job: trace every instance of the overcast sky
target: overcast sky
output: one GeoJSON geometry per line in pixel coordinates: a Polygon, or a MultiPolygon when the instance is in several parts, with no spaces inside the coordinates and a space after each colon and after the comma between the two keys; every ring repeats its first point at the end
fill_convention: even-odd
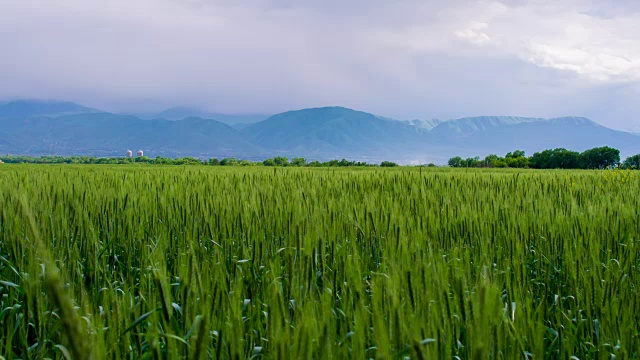
{"type": "Polygon", "coordinates": [[[508,115],[548,117],[568,115],[586,116],[614,128],[640,128],[640,0],[515,0],[493,1],[467,0],[323,0],[0,0],[0,99],[49,98],[70,100],[112,111],[152,111],[175,105],[194,106],[213,111],[232,113],[271,113],[307,107],[341,105],[396,118],[450,118],[478,115],[508,115]]]}

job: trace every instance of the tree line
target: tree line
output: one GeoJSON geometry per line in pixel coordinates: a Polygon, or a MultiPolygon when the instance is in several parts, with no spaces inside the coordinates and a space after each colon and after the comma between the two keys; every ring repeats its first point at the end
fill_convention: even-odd
{"type": "Polygon", "coordinates": [[[290,160],[286,157],[279,156],[261,161],[253,161],[230,158],[202,160],[194,157],[171,158],[163,157],[150,158],[146,156],[134,157],[104,157],[82,156],[44,156],[38,157],[5,155],[7,156],[0,156],[0,162],[12,164],[22,163],[37,164],[128,164],[141,163],[161,165],[197,165],[220,166],[277,166],[282,167],[286,166],[297,167],[351,167],[355,166],[360,167],[369,166],[392,167],[399,166],[398,164],[390,161],[384,161],[379,164],[373,164],[365,162],[350,161],[346,159],[325,161],[308,161],[304,158],[296,157],[290,160]]]}
{"type": "MultiPolygon", "coordinates": [[[[527,157],[524,151],[518,150],[508,153],[503,157],[493,154],[486,156],[483,160],[479,157],[465,158],[458,156],[449,159],[448,166],[468,168],[477,167],[506,168],[563,169],[607,169],[611,168],[640,169],[640,154],[628,157],[624,162],[620,162],[620,153],[617,149],[606,146],[590,149],[580,153],[562,148],[544,150],[527,157]]],[[[310,161],[301,157],[288,158],[280,156],[267,159],[263,161],[254,161],[230,158],[204,160],[193,157],[169,158],[160,156],[153,158],[142,156],[133,158],[123,157],[63,156],[43,156],[39,157],[6,155],[0,157],[0,163],[63,164],[126,164],[141,163],[163,165],[196,165],[219,166],[261,166],[294,167],[393,167],[399,166],[396,162],[384,161],[378,164],[356,161],[351,161],[346,159],[325,161],[310,161]]],[[[429,168],[436,165],[428,164],[429,168]]]]}
{"type": "Polygon", "coordinates": [[[568,150],[563,148],[549,149],[535,153],[528,158],[523,150],[518,150],[508,153],[503,157],[493,154],[486,156],[483,160],[479,157],[469,158],[464,159],[458,156],[449,159],[448,164],[451,167],[489,167],[502,168],[506,167],[513,168],[558,169],[609,169],[613,168],[634,169],[640,169],[640,154],[628,157],[624,162],[620,162],[620,150],[606,146],[589,149],[583,152],[579,152],[568,150]]]}

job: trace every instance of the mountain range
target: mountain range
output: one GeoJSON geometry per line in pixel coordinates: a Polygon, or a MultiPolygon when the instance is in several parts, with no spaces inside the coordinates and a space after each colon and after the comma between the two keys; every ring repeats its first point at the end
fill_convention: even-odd
{"type": "Polygon", "coordinates": [[[204,158],[215,157],[234,157],[255,160],[274,156],[305,157],[311,160],[322,160],[338,158],[375,162],[390,160],[405,163],[444,163],[452,156],[483,156],[494,153],[501,154],[520,148],[528,153],[559,147],[579,151],[598,146],[611,146],[620,149],[623,156],[640,153],[640,135],[607,128],[583,117],[566,117],[550,119],[498,116],[473,117],[443,121],[439,120],[396,120],[342,107],[329,107],[305,109],[273,115],[225,115],[184,108],[173,108],[151,116],[138,116],[109,113],[70,102],[19,100],[0,105],[0,153],[19,155],[68,155],[123,156],[127,149],[135,150],[142,149],[149,156],[192,156],[204,158]]]}
{"type": "Polygon", "coordinates": [[[230,125],[235,128],[244,128],[250,124],[264,120],[271,116],[267,114],[226,114],[207,111],[195,108],[185,107],[173,107],[157,113],[151,114],[138,114],[137,116],[144,119],[153,119],[182,120],[191,117],[197,117],[207,119],[213,119],[230,125]]]}

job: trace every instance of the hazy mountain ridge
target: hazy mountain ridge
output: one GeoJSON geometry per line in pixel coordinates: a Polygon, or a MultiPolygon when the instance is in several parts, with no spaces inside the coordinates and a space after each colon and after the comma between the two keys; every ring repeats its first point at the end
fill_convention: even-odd
{"type": "Polygon", "coordinates": [[[231,126],[220,121],[198,117],[188,117],[181,120],[153,119],[147,120],[134,116],[108,113],[70,103],[63,103],[28,106],[0,105],[0,154],[123,156],[127,149],[141,149],[151,156],[237,157],[255,159],[270,157],[278,155],[306,157],[310,159],[346,158],[373,161],[387,160],[418,163],[431,162],[444,163],[450,156],[482,156],[492,153],[502,154],[515,149],[522,149],[529,153],[549,148],[561,147],[581,151],[588,148],[606,145],[619,148],[626,155],[640,153],[638,135],[607,128],[588,119],[579,117],[566,117],[550,119],[502,116],[481,116],[444,121],[436,120],[420,120],[400,121],[342,107],[329,107],[305,109],[281,113],[255,123],[231,126]],[[61,116],[51,116],[52,111],[60,111],[61,116]]]}
{"type": "Polygon", "coordinates": [[[630,133],[636,135],[640,136],[640,128],[630,128],[632,129],[623,130],[621,131],[625,131],[630,133]]]}
{"type": "Polygon", "coordinates": [[[194,108],[184,107],[173,107],[149,116],[140,116],[141,118],[154,119],[181,120],[190,117],[197,117],[207,119],[211,119],[231,125],[242,124],[250,124],[265,120],[270,117],[270,115],[264,114],[227,114],[212,112],[194,108]]]}
{"type": "Polygon", "coordinates": [[[464,150],[468,149],[475,150],[474,155],[484,155],[492,153],[502,154],[515,149],[521,149],[530,154],[537,151],[562,147],[573,150],[580,151],[599,146],[611,146],[620,149],[622,153],[627,155],[640,152],[637,139],[631,134],[610,129],[584,118],[558,118],[534,122],[525,122],[478,131],[459,139],[459,147],[464,150]]]}
{"type": "Polygon", "coordinates": [[[429,130],[430,130],[437,126],[443,122],[445,122],[443,120],[435,119],[414,119],[412,120],[403,120],[408,124],[422,129],[429,130]]]}
{"type": "Polygon", "coordinates": [[[544,122],[546,119],[538,118],[517,117],[509,116],[481,116],[477,117],[470,117],[445,121],[441,122],[432,128],[431,130],[433,134],[440,135],[447,137],[464,137],[477,132],[482,131],[489,130],[494,128],[532,122],[544,122]]]}
{"type": "Polygon", "coordinates": [[[46,100],[15,100],[0,104],[0,118],[7,117],[20,117],[43,116],[58,116],[72,114],[101,112],[98,110],[90,108],[68,101],[46,100]]]}

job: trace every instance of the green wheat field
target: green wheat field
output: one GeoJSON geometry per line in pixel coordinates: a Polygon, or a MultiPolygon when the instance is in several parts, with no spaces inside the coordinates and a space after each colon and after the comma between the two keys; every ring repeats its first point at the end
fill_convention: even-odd
{"type": "Polygon", "coordinates": [[[566,171],[421,168],[319,168],[207,167],[28,165],[0,165],[0,355],[6,359],[249,359],[570,359],[640,359],[640,171],[566,171]]]}

